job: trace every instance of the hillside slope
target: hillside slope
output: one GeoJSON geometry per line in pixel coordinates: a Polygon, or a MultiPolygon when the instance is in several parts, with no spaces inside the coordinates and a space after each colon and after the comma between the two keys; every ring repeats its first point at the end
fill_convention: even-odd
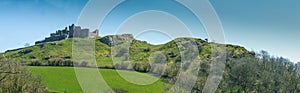
{"type": "MultiPolygon", "coordinates": [[[[152,45],[146,42],[137,40],[123,36],[117,37],[119,36],[109,35],[111,36],[99,37],[90,40],[95,40],[95,53],[97,64],[98,66],[108,68],[114,68],[112,60],[119,62],[120,61],[128,61],[133,64],[133,69],[140,72],[152,72],[155,74],[160,74],[167,83],[172,84],[175,82],[178,77],[178,73],[180,69],[184,69],[186,71],[194,70],[193,65],[182,62],[182,55],[188,55],[188,57],[192,57],[189,51],[196,51],[194,50],[188,50],[185,52],[180,53],[178,49],[184,48],[190,44],[196,45],[199,53],[198,57],[200,60],[200,68],[197,69],[198,73],[196,84],[193,87],[193,93],[201,93],[211,72],[212,64],[212,60],[221,54],[211,52],[213,47],[222,45],[195,38],[178,38],[165,44],[157,45],[152,45]],[[157,65],[152,68],[149,64],[149,62],[160,62],[160,64],[167,64],[166,69],[162,70],[163,67],[157,65]],[[112,41],[111,37],[115,37],[121,42],[112,41]],[[114,45],[122,45],[129,46],[129,48],[120,47],[114,45]],[[186,66],[190,66],[192,68],[185,69],[186,66]],[[133,41],[129,43],[125,40],[133,41]],[[162,62],[167,61],[167,63],[162,62]]],[[[226,60],[224,72],[222,75],[222,79],[215,93],[295,93],[300,93],[300,63],[295,64],[281,57],[271,57],[268,53],[264,51],[260,54],[256,54],[248,51],[244,48],[240,46],[230,45],[226,45],[226,60]]],[[[6,51],[3,55],[17,61],[27,65],[36,66],[44,65],[45,66],[73,66],[73,63],[79,62],[76,60],[72,60],[72,43],[87,39],[72,38],[65,40],[40,44],[24,48],[6,51]]],[[[116,67],[123,69],[128,69],[128,64],[117,64],[116,67]]],[[[81,62],[79,66],[88,66],[88,63],[81,62]]],[[[85,55],[84,53],[80,55],[85,55]]]]}
{"type": "MultiPolygon", "coordinates": [[[[81,40],[78,38],[73,38],[64,40],[60,41],[38,44],[33,46],[12,50],[6,51],[3,55],[21,63],[32,65],[52,65],[48,62],[65,61],[71,61],[72,55],[72,44],[74,39],[81,40]]],[[[211,55],[211,46],[218,44],[206,42],[200,39],[192,38],[179,38],[165,44],[159,45],[152,45],[146,42],[133,39],[129,48],[129,56],[130,56],[129,60],[132,62],[149,62],[149,57],[154,53],[159,52],[166,56],[167,62],[177,62],[181,60],[180,55],[178,45],[177,47],[178,42],[183,43],[187,41],[196,41],[199,51],[199,57],[202,59],[209,58],[211,55]]],[[[105,38],[112,37],[114,36],[107,36],[103,37],[99,37],[95,39],[95,54],[97,61],[98,66],[105,66],[112,67],[112,57],[117,55],[112,56],[111,52],[111,45],[107,42],[102,41],[105,38]]],[[[235,57],[239,57],[247,55],[254,55],[254,53],[248,51],[244,48],[239,46],[231,45],[226,45],[227,51],[227,56],[232,58],[235,57]]]]}

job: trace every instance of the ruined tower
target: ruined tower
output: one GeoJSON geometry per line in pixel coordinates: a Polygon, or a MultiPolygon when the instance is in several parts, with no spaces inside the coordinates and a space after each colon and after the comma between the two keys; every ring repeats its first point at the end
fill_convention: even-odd
{"type": "Polygon", "coordinates": [[[83,29],[79,26],[76,26],[73,24],[69,26],[69,28],[68,30],[66,26],[66,28],[62,30],[58,30],[54,33],[52,33],[51,32],[50,37],[45,38],[44,40],[35,42],[37,44],[41,43],[48,42],[58,41],[70,38],[96,38],[98,36],[99,32],[99,30],[96,30],[92,32],[89,31],[89,29],[83,29]]]}

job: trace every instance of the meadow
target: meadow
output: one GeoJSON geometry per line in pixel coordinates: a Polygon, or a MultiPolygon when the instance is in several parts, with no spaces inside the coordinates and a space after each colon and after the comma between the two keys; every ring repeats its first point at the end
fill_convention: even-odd
{"type": "MultiPolygon", "coordinates": [[[[43,83],[47,86],[49,91],[52,92],[57,92],[61,93],[65,92],[70,93],[81,93],[83,92],[77,80],[75,72],[73,67],[55,67],[35,66],[30,66],[28,67],[32,72],[33,74],[41,76],[43,83]]],[[[141,81],[143,81],[151,79],[152,80],[156,79],[159,80],[153,83],[154,84],[144,85],[138,85],[127,81],[119,75],[117,71],[112,69],[99,69],[105,81],[109,86],[111,88],[115,90],[120,91],[131,93],[151,93],[149,92],[156,93],[161,93],[165,92],[165,86],[168,86],[168,84],[163,82],[163,80],[156,77],[148,74],[140,73],[129,71],[120,71],[126,73],[122,75],[128,75],[129,79],[131,78],[133,80],[137,78],[141,79],[145,79],[141,81]],[[144,78],[139,78],[142,77],[144,78]]],[[[96,69],[94,68],[83,68],[86,69],[96,69]]]]}

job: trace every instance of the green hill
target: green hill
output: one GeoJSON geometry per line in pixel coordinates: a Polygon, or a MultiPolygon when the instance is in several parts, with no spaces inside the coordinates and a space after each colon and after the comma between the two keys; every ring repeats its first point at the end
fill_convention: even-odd
{"type": "MultiPolygon", "coordinates": [[[[160,74],[165,83],[172,84],[175,82],[178,77],[178,73],[180,69],[184,69],[186,71],[190,71],[194,70],[193,65],[182,62],[185,57],[181,55],[187,55],[187,57],[193,57],[192,51],[198,51],[197,60],[184,60],[187,61],[200,62],[200,66],[195,86],[193,86],[193,92],[197,93],[202,92],[211,70],[212,62],[220,56],[224,55],[224,51],[214,53],[212,49],[220,50],[222,45],[217,43],[209,42],[196,38],[178,38],[165,44],[157,45],[153,45],[146,42],[125,36],[121,36],[109,35],[111,36],[99,37],[91,39],[71,38],[54,42],[43,43],[28,47],[7,51],[1,54],[23,64],[31,66],[43,66],[41,67],[30,67],[34,73],[41,74],[48,87],[54,91],[61,91],[64,89],[68,89],[69,87],[62,88],[54,85],[57,83],[50,81],[57,76],[51,77],[57,74],[44,74],[48,71],[56,69],[62,71],[63,67],[59,68],[43,67],[44,66],[73,66],[74,64],[77,66],[90,67],[89,60],[72,60],[72,44],[77,43],[80,41],[95,41],[95,54],[97,65],[102,68],[120,68],[125,70],[131,67],[127,64],[131,64],[133,69],[140,72],[154,72],[154,74],[160,74]],[[150,65],[151,62],[162,64],[168,64],[163,72],[160,65],[154,66],[154,71],[150,65]],[[131,63],[117,63],[114,67],[112,58],[118,62],[128,61],[131,63]],[[189,50],[187,47],[191,44],[196,46],[189,50]],[[180,53],[179,49],[185,49],[184,52],[180,53]],[[112,41],[113,36],[114,38],[121,41],[112,41]],[[117,45],[129,46],[129,48],[118,46],[117,45]],[[185,67],[192,67],[187,69],[185,67]]],[[[281,57],[272,57],[265,51],[258,53],[251,52],[240,46],[226,44],[226,60],[224,72],[222,76],[222,79],[216,91],[218,93],[258,93],[262,92],[263,93],[296,93],[300,92],[300,63],[296,64],[291,62],[288,60],[281,57]]],[[[111,82],[111,86],[123,90],[134,91],[136,87],[128,86],[120,84],[117,80],[116,82],[111,82]]],[[[108,75],[106,77],[114,78],[116,76],[108,75]]],[[[90,55],[90,54],[82,53],[81,56],[90,55]]],[[[76,84],[76,82],[71,82],[67,81],[71,84],[76,84]]],[[[71,79],[75,78],[71,76],[67,76],[71,79]]],[[[83,49],[88,48],[83,45],[83,49]]],[[[81,42],[85,44],[90,42],[81,42]]],[[[76,90],[67,90],[70,91],[78,91],[76,90]]],[[[136,92],[140,92],[138,88],[136,92]]],[[[162,89],[161,86],[159,92],[162,89]]],[[[67,72],[73,72],[71,71],[66,71],[67,72]]],[[[109,73],[113,72],[107,71],[109,73]]]]}
{"type": "MultiPolygon", "coordinates": [[[[29,65],[52,65],[48,63],[57,61],[61,61],[66,62],[65,66],[66,65],[71,65],[66,63],[72,60],[72,46],[73,40],[83,40],[78,38],[72,38],[64,40],[55,42],[51,42],[39,44],[28,47],[13,50],[9,50],[2,54],[6,57],[8,57],[16,61],[29,65]]],[[[175,63],[180,61],[180,56],[179,49],[177,45],[179,41],[179,43],[184,43],[187,41],[195,41],[199,49],[199,57],[202,59],[209,58],[211,53],[211,46],[214,45],[218,45],[218,44],[206,42],[200,39],[192,38],[179,38],[165,44],[159,45],[152,45],[146,42],[133,39],[131,44],[129,48],[129,53],[130,57],[129,61],[134,62],[149,62],[150,55],[158,51],[162,53],[167,57],[167,61],[175,63]]],[[[112,67],[112,59],[111,50],[111,45],[101,42],[101,39],[113,36],[107,36],[105,37],[99,37],[95,39],[95,54],[98,65],[104,67],[112,67]]],[[[247,55],[254,55],[254,53],[248,51],[244,48],[239,46],[230,45],[226,45],[227,47],[227,57],[241,57],[247,55]]],[[[65,65],[63,64],[51,64],[54,65],[65,65]]]]}

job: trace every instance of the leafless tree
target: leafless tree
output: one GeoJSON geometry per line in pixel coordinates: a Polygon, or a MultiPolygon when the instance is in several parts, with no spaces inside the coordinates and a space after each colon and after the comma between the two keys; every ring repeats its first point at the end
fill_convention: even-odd
{"type": "Polygon", "coordinates": [[[47,91],[46,87],[42,84],[41,78],[33,75],[24,67],[22,66],[18,63],[5,58],[4,57],[0,57],[0,90],[4,93],[43,93],[47,92],[47,91]]]}

